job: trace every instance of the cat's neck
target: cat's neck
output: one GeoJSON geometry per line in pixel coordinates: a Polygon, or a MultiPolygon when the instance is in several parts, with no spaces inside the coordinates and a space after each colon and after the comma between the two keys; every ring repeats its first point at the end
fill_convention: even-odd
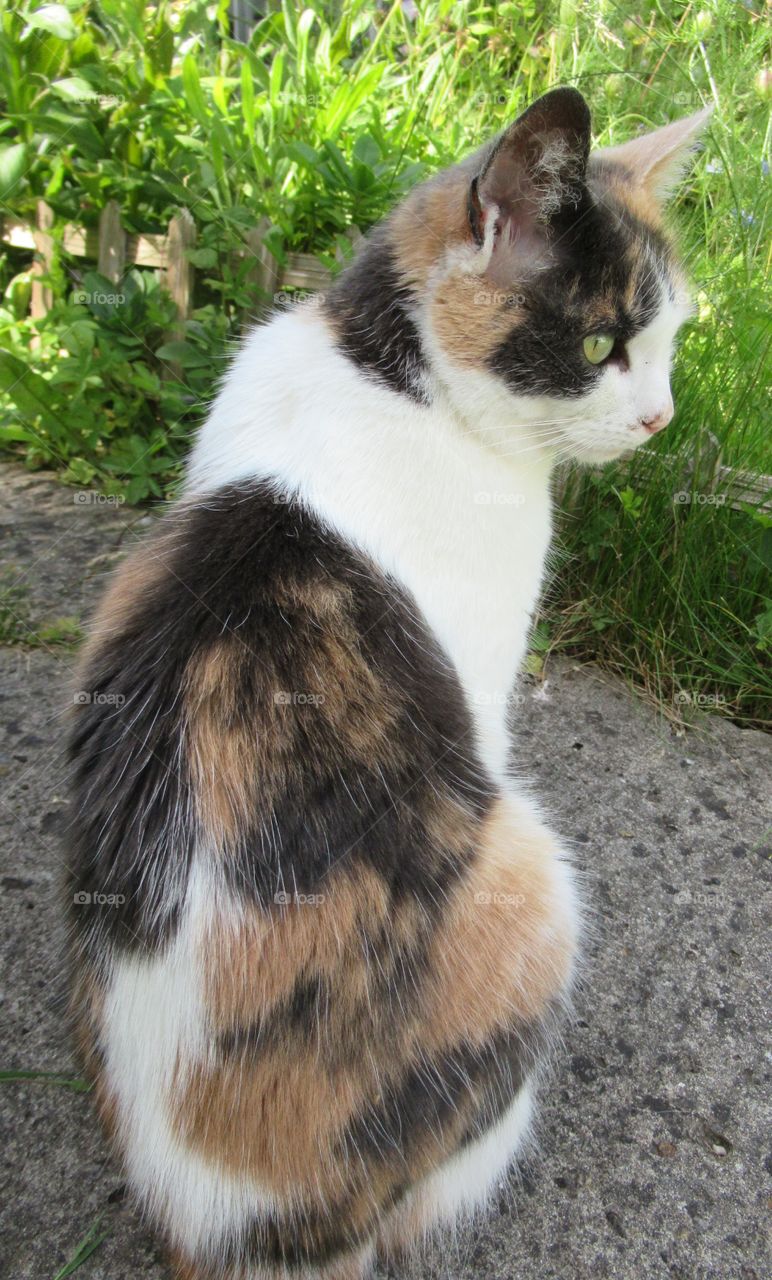
{"type": "Polygon", "coordinates": [[[334,345],[320,314],[311,309],[282,316],[250,337],[231,370],[196,443],[189,468],[188,491],[204,491],[253,476],[272,477],[285,492],[298,495],[324,521],[408,589],[457,668],[477,721],[481,747],[491,767],[501,771],[506,753],[507,699],[525,648],[530,616],[539,590],[550,533],[549,458],[535,451],[504,459],[485,447],[482,434],[451,409],[442,392],[426,404],[367,379],[334,345]]]}

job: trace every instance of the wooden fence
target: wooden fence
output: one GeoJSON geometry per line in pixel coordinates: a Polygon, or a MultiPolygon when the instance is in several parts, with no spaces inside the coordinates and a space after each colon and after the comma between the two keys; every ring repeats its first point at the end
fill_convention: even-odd
{"type": "MultiPolygon", "coordinates": [[[[72,256],[96,262],[99,273],[112,283],[118,285],[127,267],[134,265],[157,270],[175,305],[177,319],[174,327],[165,337],[166,342],[179,339],[193,310],[195,268],[188,254],[196,246],[196,226],[189,212],[183,208],[170,219],[166,234],[130,234],[123,228],[119,204],[111,200],[102,210],[97,230],[67,223],[59,239],[62,248],[72,256]]],[[[283,270],[265,247],[265,236],[270,224],[265,218],[245,233],[242,255],[254,260],[246,279],[255,292],[255,315],[283,289],[318,291],[330,281],[330,275],[312,254],[291,254],[283,270]]],[[[54,213],[43,200],[37,202],[34,223],[5,218],[0,224],[0,241],[13,247],[33,251],[30,315],[34,319],[41,319],[53,305],[53,293],[45,278],[52,268],[56,251],[56,242],[52,233],[54,213]]],[[[165,367],[170,376],[182,377],[181,367],[172,362],[165,367]]],[[[353,231],[350,238],[355,242],[360,233],[353,231]]]]}
{"type": "MultiPolygon", "coordinates": [[[[189,211],[182,209],[170,220],[166,234],[128,234],[123,227],[119,205],[112,200],[103,208],[96,231],[68,224],[61,235],[61,245],[69,255],[96,262],[99,273],[116,286],[130,264],[161,271],[162,279],[175,304],[178,326],[167,337],[177,339],[193,308],[195,269],[187,254],[196,246],[196,227],[189,211]]],[[[255,299],[273,299],[282,289],[319,291],[329,283],[330,274],[312,254],[292,254],[283,270],[265,247],[264,239],[270,223],[265,218],[245,234],[243,255],[254,259],[248,277],[255,290],[255,299]]],[[[34,253],[30,314],[34,320],[43,317],[53,304],[53,295],[44,278],[52,267],[56,244],[51,232],[55,215],[45,202],[38,201],[34,224],[7,219],[0,224],[0,241],[34,253]]],[[[737,509],[746,503],[772,514],[772,478],[723,466],[717,458],[709,480],[694,501],[727,501],[737,509]]],[[[558,480],[558,498],[570,507],[573,487],[570,481],[558,480]]],[[[350,237],[355,244],[361,235],[355,228],[350,237]]],[[[673,478],[677,477],[679,461],[674,458],[673,478]]],[[[689,487],[680,462],[684,491],[689,487]]]]}
{"type": "MultiPolygon", "coordinates": [[[[113,284],[118,284],[128,266],[135,265],[160,270],[166,288],[174,301],[179,325],[183,325],[192,313],[195,271],[187,253],[196,246],[196,226],[188,210],[180,210],[169,222],[166,234],[130,234],[123,228],[120,209],[116,201],[110,201],[101,212],[98,229],[88,229],[72,224],[66,224],[60,239],[63,248],[69,255],[95,262],[100,273],[113,284]]],[[[257,294],[270,298],[282,289],[317,291],[329,282],[330,275],[312,254],[292,254],[283,270],[265,247],[264,240],[269,225],[265,218],[245,233],[243,255],[255,260],[248,277],[257,294]]],[[[43,279],[52,268],[56,246],[52,232],[54,213],[44,201],[38,201],[34,223],[5,218],[0,225],[0,241],[19,249],[30,250],[34,255],[30,313],[33,319],[40,319],[53,306],[52,292],[43,279]]],[[[352,231],[351,240],[355,241],[360,233],[352,231]]]]}

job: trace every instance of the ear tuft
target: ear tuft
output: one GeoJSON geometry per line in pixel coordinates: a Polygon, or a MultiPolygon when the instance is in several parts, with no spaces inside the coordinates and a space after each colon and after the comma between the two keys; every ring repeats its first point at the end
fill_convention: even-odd
{"type": "Polygon", "coordinates": [[[486,247],[475,270],[484,270],[493,280],[511,281],[520,264],[537,265],[549,249],[551,225],[557,217],[578,208],[586,194],[585,173],[590,147],[590,112],[581,94],[572,88],[558,88],[538,99],[493,142],[468,190],[467,209],[469,229],[478,248],[486,247]]]}
{"type": "Polygon", "coordinates": [[[713,112],[713,106],[708,106],[694,114],[676,121],[617,146],[603,149],[593,154],[603,163],[623,169],[630,180],[661,202],[669,197],[688,166],[699,140],[699,135],[706,126],[713,112]]]}
{"type": "Polygon", "coordinates": [[[558,87],[534,102],[495,142],[470,195],[470,213],[472,208],[482,217],[487,206],[495,206],[504,219],[521,217],[533,222],[548,223],[564,205],[578,202],[589,152],[590,138],[590,114],[586,102],[576,89],[558,87]]]}

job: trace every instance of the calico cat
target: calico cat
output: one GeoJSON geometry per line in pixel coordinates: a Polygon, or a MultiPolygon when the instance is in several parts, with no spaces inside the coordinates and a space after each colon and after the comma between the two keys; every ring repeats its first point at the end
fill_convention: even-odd
{"type": "Polygon", "coordinates": [[[530,1121],[533,1084],[571,986],[580,931],[578,899],[566,851],[509,771],[508,699],[521,661],[550,539],[550,472],[557,458],[603,461],[645,442],[672,417],[669,371],[675,333],[688,311],[685,284],[662,224],[661,203],[705,120],[705,112],[590,156],[590,112],[578,91],[552,90],[479,152],[416,189],[372,235],[326,295],[278,315],[248,336],[193,447],[182,497],[116,575],[102,603],[81,665],[80,688],[96,695],[76,708],[71,743],[76,803],[70,850],[75,1018],[102,1117],[140,1203],[167,1241],[179,1276],[192,1280],[360,1280],[378,1254],[392,1256],[479,1205],[513,1160],[530,1121]]]}

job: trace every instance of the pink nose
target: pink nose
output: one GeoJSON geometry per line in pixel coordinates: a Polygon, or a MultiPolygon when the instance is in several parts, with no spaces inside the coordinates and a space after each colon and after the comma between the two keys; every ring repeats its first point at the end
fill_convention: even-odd
{"type": "Polygon", "coordinates": [[[672,419],[674,411],[672,404],[655,416],[647,419],[641,419],[641,424],[648,433],[653,435],[665,428],[672,419]]]}

